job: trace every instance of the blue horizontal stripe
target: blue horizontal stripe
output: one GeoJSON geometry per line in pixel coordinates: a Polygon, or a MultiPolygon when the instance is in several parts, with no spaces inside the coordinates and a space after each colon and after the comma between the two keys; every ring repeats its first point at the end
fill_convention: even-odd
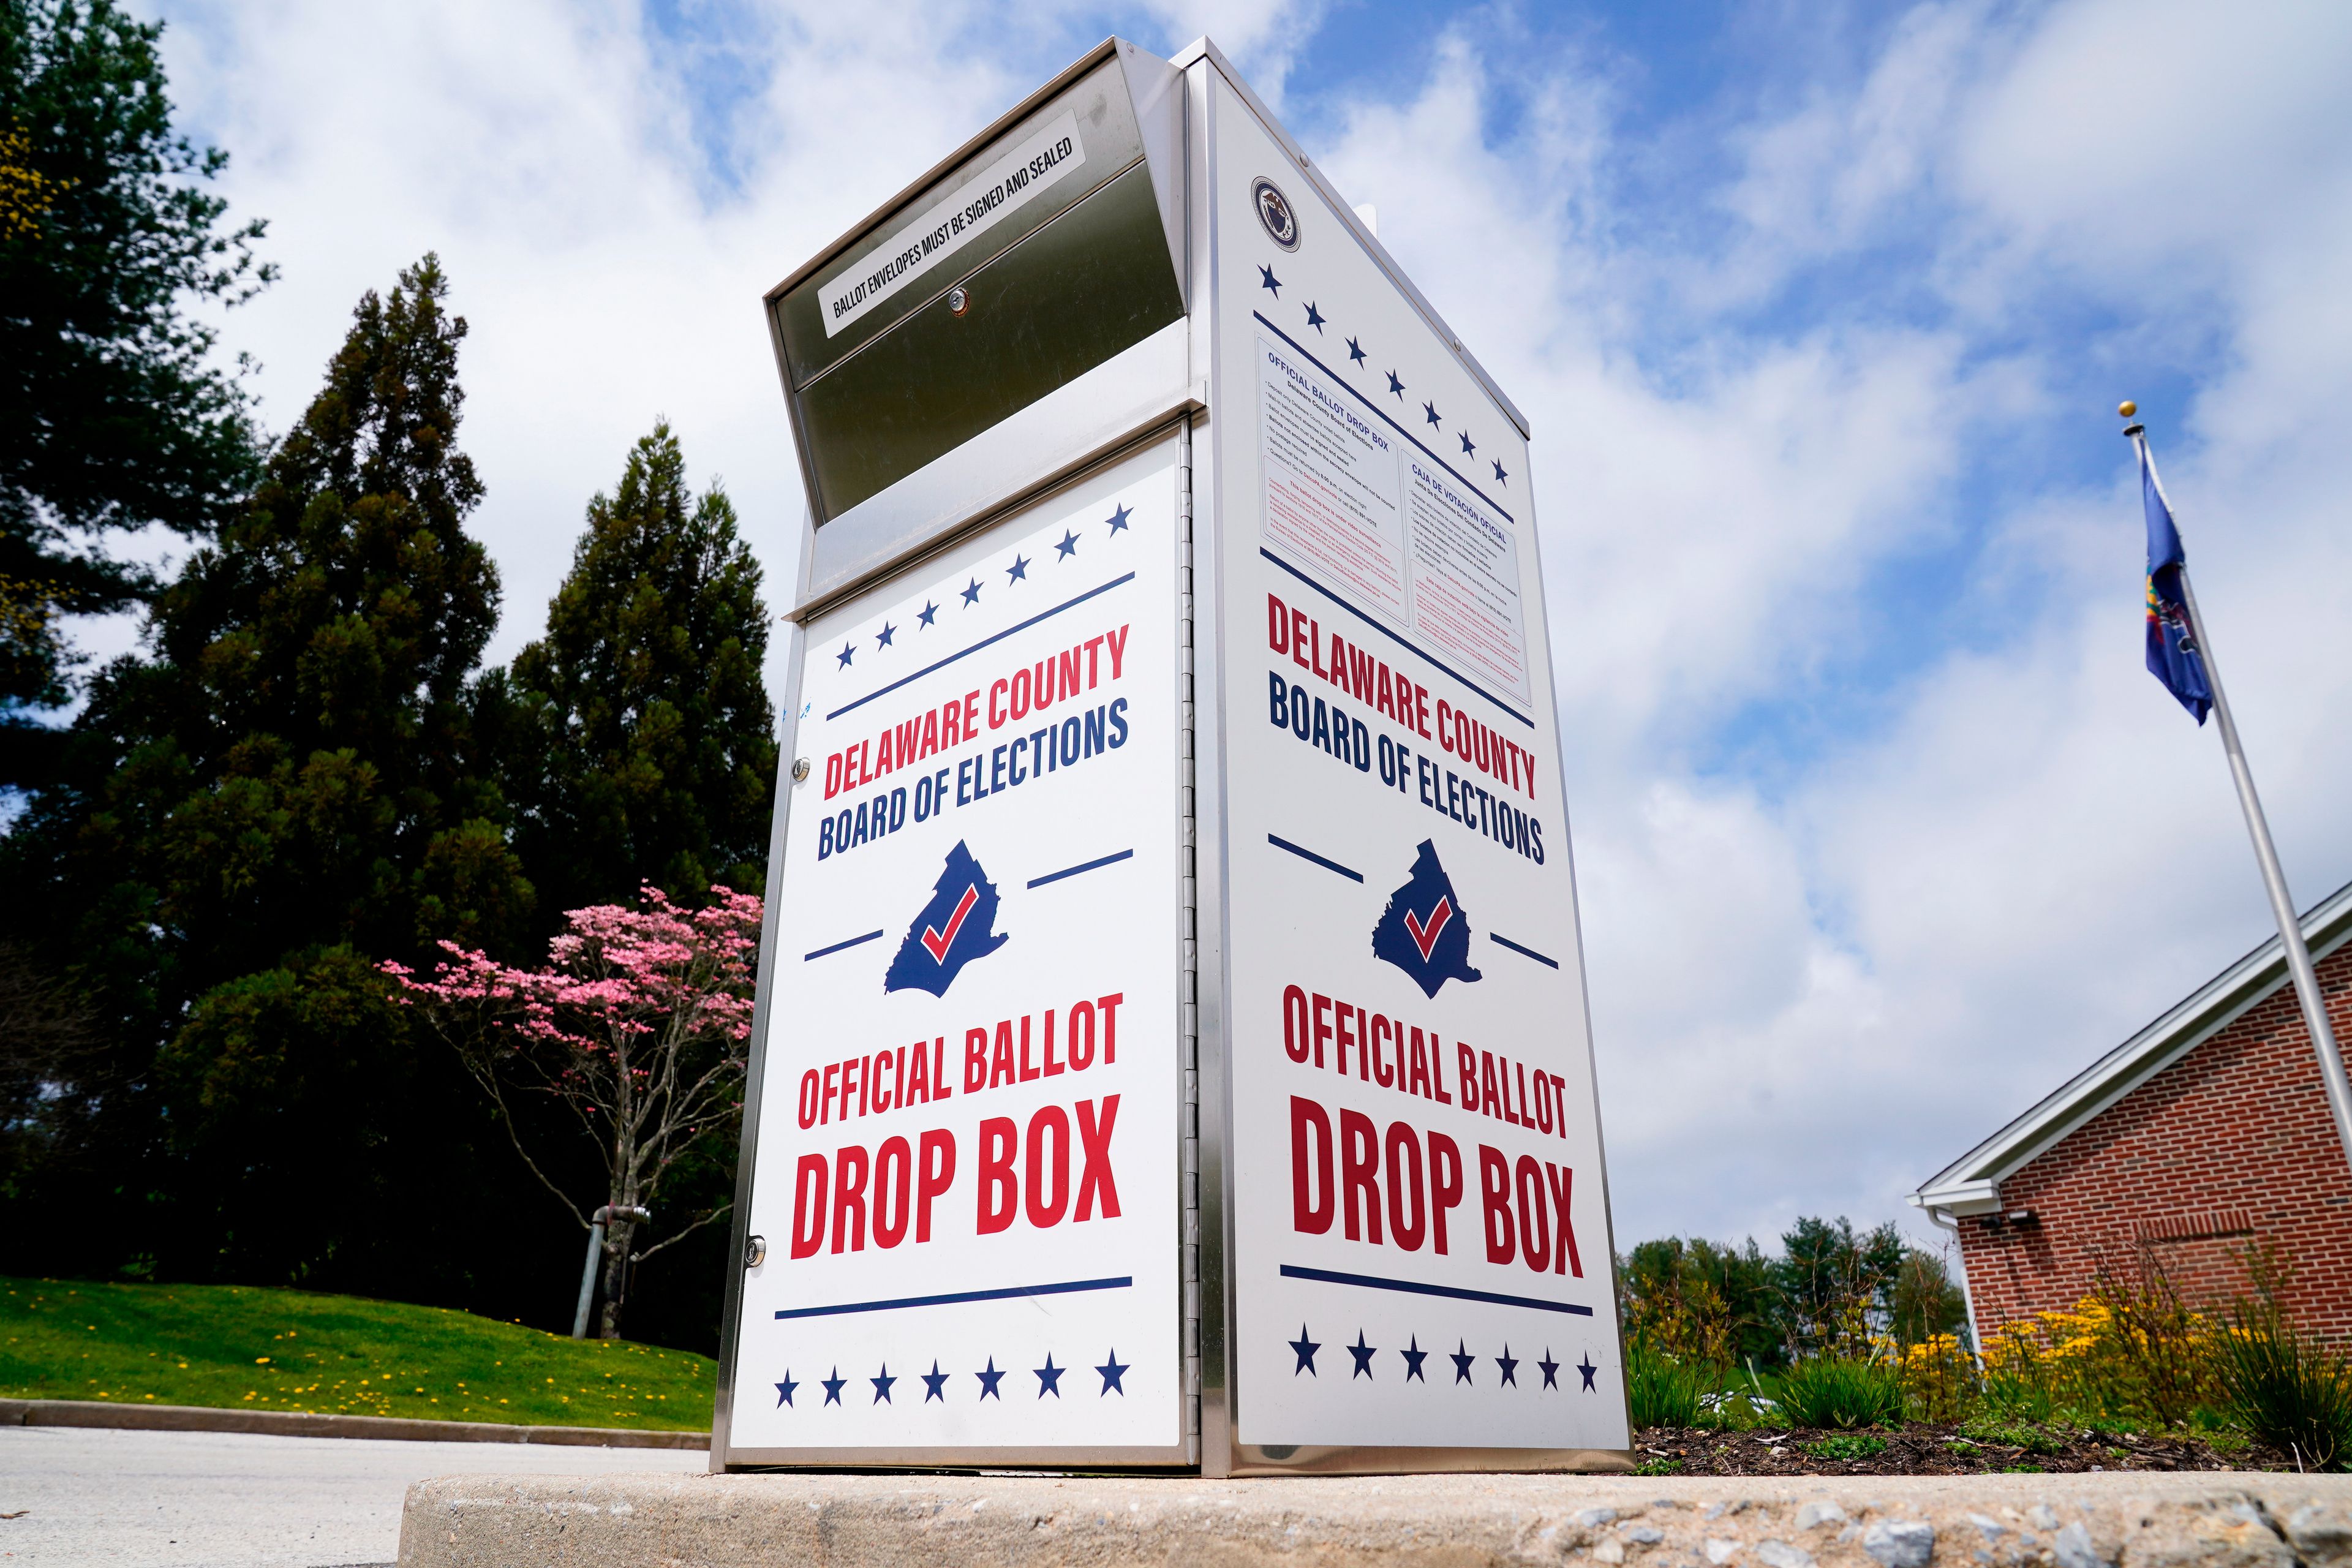
{"type": "Polygon", "coordinates": [[[851,1314],[923,1307],[1130,1288],[1133,1277],[1118,1277],[1035,1285],[777,1310],[773,1317],[783,1320],[851,1314]]]}
{"type": "Polygon", "coordinates": [[[807,962],[843,951],[879,938],[885,934],[883,931],[877,930],[805,953],[803,962],[807,962]]]}
{"type": "Polygon", "coordinates": [[[1100,595],[1133,580],[1135,574],[1130,572],[1077,595],[929,665],[830,711],[824,716],[829,721],[878,698],[1100,595]]]}
{"type": "Polygon", "coordinates": [[[1032,889],[1094,869],[1102,868],[1130,858],[1135,851],[1127,849],[1057,871],[1029,880],[1024,886],[1032,889]]]}
{"type": "Polygon", "coordinates": [[[1268,834],[1268,842],[1272,845],[1360,883],[1365,880],[1360,873],[1275,835],[1268,834]]]}
{"type": "Polygon", "coordinates": [[[1593,1316],[1591,1307],[1481,1290],[1285,1265],[1280,1268],[1282,1277],[1546,1310],[1564,1314],[1593,1316]]]}
{"type": "Polygon", "coordinates": [[[1490,939],[1496,943],[1556,970],[1561,967],[1558,962],[1532,949],[1489,931],[1490,939]]]}

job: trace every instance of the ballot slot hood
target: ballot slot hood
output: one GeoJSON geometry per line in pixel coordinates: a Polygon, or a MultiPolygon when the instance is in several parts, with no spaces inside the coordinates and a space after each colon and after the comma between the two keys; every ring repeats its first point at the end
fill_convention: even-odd
{"type": "Polygon", "coordinates": [[[1182,92],[1174,68],[1119,40],[1110,40],[766,296],[819,542],[827,524],[1183,317],[1182,92]]]}

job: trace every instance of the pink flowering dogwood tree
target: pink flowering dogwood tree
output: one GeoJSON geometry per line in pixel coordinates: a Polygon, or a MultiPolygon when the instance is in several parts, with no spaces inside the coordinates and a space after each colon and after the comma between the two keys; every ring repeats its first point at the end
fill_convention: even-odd
{"type": "MultiPolygon", "coordinates": [[[[396,962],[381,965],[449,1044],[495,1103],[527,1167],[589,1228],[592,1215],[552,1179],[522,1136],[509,1103],[515,1095],[544,1095],[567,1109],[598,1150],[605,1168],[605,1203],[618,1213],[650,1205],[667,1173],[684,1157],[728,1135],[740,1122],[761,907],[761,899],[714,886],[709,906],[689,911],[647,884],[635,909],[609,904],[570,910],[543,970],[510,968],[447,941],[440,944],[450,955],[427,981],[396,962]]],[[[640,1262],[726,1214],[724,1203],[653,1246],[631,1252],[636,1225],[615,1217],[605,1232],[600,1338],[616,1337],[629,1263],[640,1262]]]]}

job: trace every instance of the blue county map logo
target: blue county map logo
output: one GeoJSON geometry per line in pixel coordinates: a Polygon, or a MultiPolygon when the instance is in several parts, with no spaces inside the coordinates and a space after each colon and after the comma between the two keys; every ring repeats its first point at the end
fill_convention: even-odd
{"type": "Polygon", "coordinates": [[[935,886],[933,897],[915,917],[885,977],[885,993],[914,988],[941,997],[966,963],[997,951],[1008,935],[992,931],[1000,902],[998,892],[962,840],[946,857],[945,868],[935,886]]]}
{"type": "Polygon", "coordinates": [[[1422,841],[1408,880],[1392,894],[1372,932],[1373,954],[1402,970],[1433,999],[1448,979],[1468,983],[1481,980],[1481,972],[1469,965],[1470,932],[1468,920],[1430,840],[1422,841]]]}

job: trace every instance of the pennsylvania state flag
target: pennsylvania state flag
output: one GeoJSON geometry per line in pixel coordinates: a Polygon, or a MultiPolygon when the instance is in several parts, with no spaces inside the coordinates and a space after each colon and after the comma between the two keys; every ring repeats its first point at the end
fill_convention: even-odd
{"type": "Polygon", "coordinates": [[[2147,564],[2146,657],[2147,668],[2202,725],[2211,706],[2211,692],[2204,664],[2190,628],[2182,584],[2185,554],[2175,523],[2156,477],[2150,455],[2142,441],[2139,451],[2147,543],[2147,564]]]}

